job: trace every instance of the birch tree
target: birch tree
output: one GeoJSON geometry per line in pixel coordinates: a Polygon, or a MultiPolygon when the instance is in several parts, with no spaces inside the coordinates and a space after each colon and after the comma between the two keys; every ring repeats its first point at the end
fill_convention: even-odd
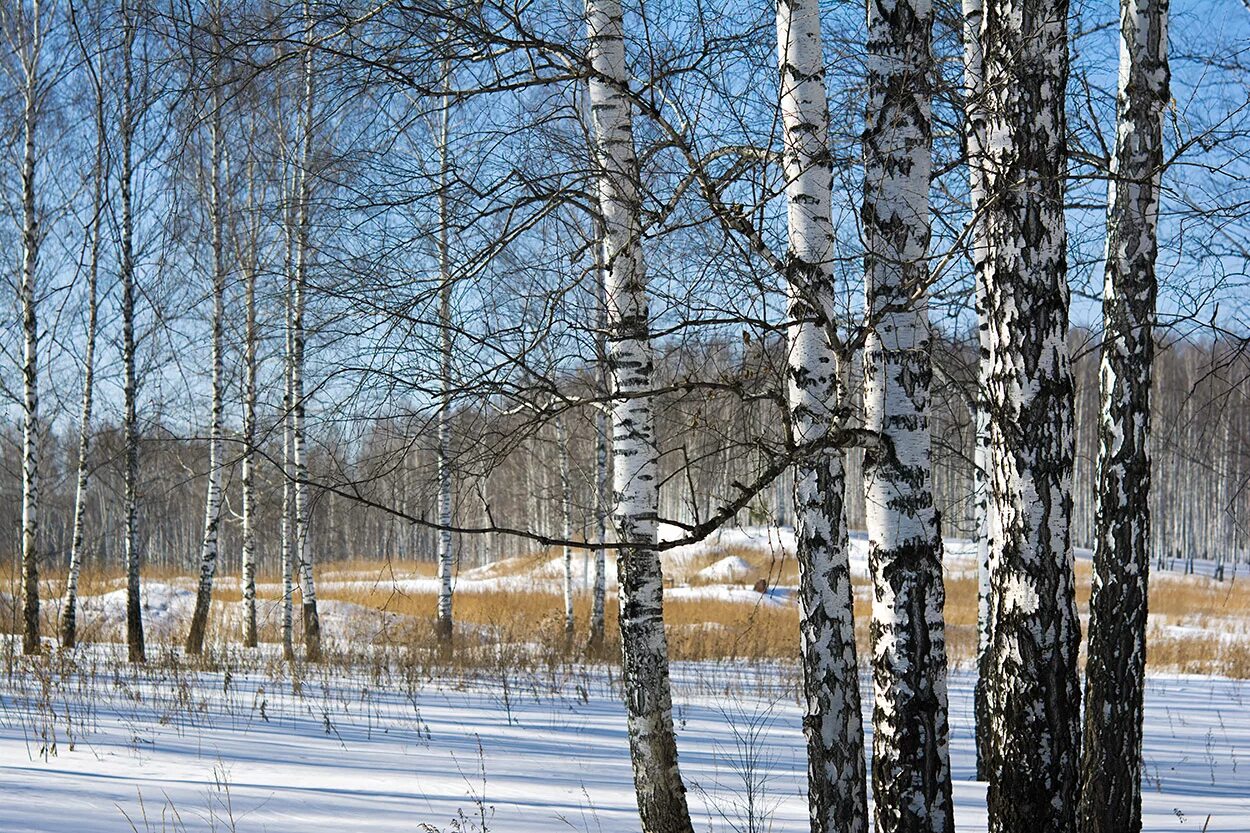
{"type": "Polygon", "coordinates": [[[103,78],[103,52],[96,56],[98,63],[88,54],[75,20],[75,28],[94,98],[95,140],[91,211],[87,229],[89,252],[86,266],[87,320],[83,351],[83,388],[79,420],[79,434],[70,557],[60,625],[60,640],[62,647],[71,648],[76,644],[77,630],[78,584],[82,564],[85,538],[86,502],[90,473],[89,458],[94,398],[95,351],[98,320],[98,278],[101,252],[104,209],[104,187],[108,175],[106,165],[107,132],[103,78]]]}
{"type": "MultiPolygon", "coordinates": [[[[561,532],[564,541],[571,542],[573,533],[571,469],[569,439],[562,414],[556,413],[555,426],[560,482],[561,532]]],[[[575,629],[573,566],[573,546],[567,542],[562,549],[563,588],[564,604],[564,629],[567,643],[571,644],[575,629]]]]}
{"type": "Polygon", "coordinates": [[[321,660],[321,631],[316,599],[313,557],[308,534],[309,519],[308,474],[305,427],[306,406],[304,380],[306,334],[304,325],[308,264],[310,253],[311,199],[310,167],[312,163],[314,82],[311,9],[306,1],[304,7],[305,43],[302,54],[302,92],[299,111],[300,137],[297,167],[294,273],[292,292],[292,316],[291,337],[292,457],[294,478],[294,536],[295,560],[299,570],[303,633],[306,660],[316,662],[321,660]]]}
{"type": "MultiPolygon", "coordinates": [[[[438,538],[438,569],[439,589],[437,605],[436,634],[439,642],[449,646],[453,636],[453,574],[454,562],[453,539],[450,528],[453,516],[452,435],[452,362],[453,356],[452,307],[452,286],[450,270],[448,194],[450,167],[448,142],[450,137],[450,96],[445,94],[441,98],[438,129],[439,177],[438,203],[439,333],[439,375],[438,446],[438,509],[441,528],[438,538]]],[[[445,76],[450,70],[450,63],[445,60],[442,68],[445,76]]]]}
{"type": "MultiPolygon", "coordinates": [[[[282,434],[283,450],[282,462],[283,476],[281,537],[281,573],[282,593],[281,634],[284,658],[291,661],[295,658],[293,632],[293,598],[298,529],[295,511],[295,472],[293,446],[294,394],[294,263],[293,250],[295,237],[292,220],[293,210],[290,205],[284,208],[285,233],[284,246],[286,283],[284,289],[284,359],[283,430],[282,434]]],[[[293,174],[288,185],[289,196],[293,196],[297,174],[293,174]]]]}
{"type": "MultiPolygon", "coordinates": [[[[208,192],[212,255],[211,371],[212,383],[209,446],[209,466],[204,524],[200,558],[200,572],[194,609],[185,648],[188,654],[201,654],[211,603],[213,582],[217,566],[222,497],[224,392],[224,303],[226,276],[224,231],[225,223],[222,191],[224,162],[221,83],[219,77],[212,80],[211,113],[209,120],[210,156],[208,192]]],[[[211,23],[211,36],[216,41],[220,36],[220,18],[211,23]]],[[[214,44],[212,60],[220,60],[219,44],[214,44]]]]}
{"type": "Polygon", "coordinates": [[[614,524],[623,547],[618,554],[623,687],[636,794],[644,833],[693,833],[677,759],[663,613],[663,579],[656,544],[659,491],[657,449],[649,390],[654,370],[650,338],[648,296],[640,242],[639,166],[634,144],[621,3],[617,0],[586,0],[591,75],[588,81],[599,210],[603,221],[608,364],[612,390],[614,524]]]}
{"type": "MultiPolygon", "coordinates": [[[[257,499],[255,486],[256,470],[256,450],[258,350],[259,336],[256,308],[256,295],[260,247],[259,212],[255,197],[256,173],[254,160],[249,160],[248,175],[247,215],[250,226],[247,248],[239,257],[243,273],[245,321],[243,365],[244,369],[243,390],[241,486],[242,492],[241,568],[243,635],[244,647],[255,648],[258,643],[256,601],[256,523],[257,499]]],[[[257,140],[255,122],[251,122],[252,140],[257,140]]]]}
{"type": "MultiPolygon", "coordinates": [[[[609,414],[603,407],[595,410],[596,472],[594,501],[597,540],[599,544],[594,553],[594,574],[589,621],[588,651],[594,656],[602,652],[605,634],[606,584],[606,546],[610,505],[610,441],[609,414]]],[[[596,348],[598,393],[606,396],[612,386],[608,370],[606,337],[607,331],[605,284],[606,277],[603,226],[597,218],[594,223],[595,241],[593,245],[596,301],[596,348]]]]}
{"type": "Polygon", "coordinates": [[[1154,351],[1153,325],[1157,293],[1155,267],[1161,178],[1164,161],[1162,131],[1170,80],[1167,52],[1168,0],[1122,0],[1120,11],[1120,70],[1117,101],[1117,126],[1109,188],[1103,310],[1104,329],[1101,353],[1099,442],[1093,590],[1091,598],[1079,822],[1082,833],[1135,833],[1141,829],[1141,779],[1143,700],[1146,653],[1147,595],[1151,545],[1150,484],[1151,393],[1154,351]]]}
{"type": "Polygon", "coordinates": [[[926,258],[930,235],[929,186],[932,146],[931,101],[934,70],[931,52],[933,13],[930,0],[872,0],[868,6],[868,101],[864,133],[864,195],[862,212],[868,314],[872,323],[864,354],[865,425],[884,440],[864,453],[865,511],[873,589],[871,637],[875,688],[872,777],[877,831],[949,831],[954,830],[948,743],[942,542],[933,502],[929,426],[929,389],[932,376],[927,298],[928,271],[926,258]]]}
{"type": "Polygon", "coordinates": [[[137,420],[137,391],[135,320],[134,216],[132,202],[134,144],[137,114],[133,61],[137,22],[129,0],[121,0],[123,72],[118,137],[121,157],[119,174],[120,232],[119,280],[121,285],[121,309],[123,333],[122,356],[124,371],[124,452],[125,456],[124,515],[124,544],[127,581],[126,626],[129,662],[140,663],[146,661],[140,592],[140,557],[138,520],[139,436],[137,420]]]}
{"type": "Polygon", "coordinates": [[[1067,0],[986,0],[982,25],[986,127],[984,153],[985,316],[989,346],[990,479],[996,516],[990,550],[991,586],[989,682],[985,696],[993,731],[990,753],[988,805],[992,833],[1067,833],[1075,828],[1080,694],[1076,663],[1080,635],[1069,527],[1071,507],[1073,384],[1068,352],[1068,296],[1064,215],[1065,137],[1064,95],[1067,67],[1067,0]]]}
{"type": "Polygon", "coordinates": [[[970,197],[973,212],[969,249],[973,265],[978,333],[978,372],[973,404],[974,440],[972,473],[977,575],[977,676],[974,692],[974,723],[977,779],[986,780],[988,776],[988,745],[992,735],[987,707],[986,689],[989,682],[989,652],[991,519],[996,515],[990,508],[991,490],[988,482],[990,407],[986,396],[989,386],[989,331],[985,305],[987,293],[985,283],[986,247],[983,228],[979,219],[986,207],[984,177],[985,129],[983,63],[981,44],[982,0],[962,0],[965,90],[964,95],[965,141],[968,162],[970,197]]]}
{"type": "Polygon", "coordinates": [[[23,389],[22,408],[22,450],[21,559],[23,614],[23,653],[34,654],[41,653],[38,532],[39,506],[39,447],[41,428],[39,409],[39,333],[36,283],[41,236],[37,186],[38,161],[36,138],[44,102],[43,53],[48,22],[40,0],[7,5],[1,13],[8,45],[15,59],[9,70],[22,104],[21,209],[21,262],[17,301],[21,316],[23,341],[21,372],[23,389]]]}
{"type": "Polygon", "coordinates": [[[831,430],[839,407],[843,369],[827,337],[824,311],[833,301],[832,159],[828,145],[828,117],[819,8],[817,0],[779,0],[777,11],[780,94],[788,204],[789,251],[786,264],[788,293],[788,406],[796,442],[817,444],[818,449],[797,460],[794,476],[794,503],[797,558],[800,570],[800,630],[803,673],[804,731],[807,743],[809,815],[812,833],[865,833],[868,824],[864,746],[853,617],[853,597],[849,566],[849,544],[843,506],[846,487],[842,449],[818,447],[831,430]]]}

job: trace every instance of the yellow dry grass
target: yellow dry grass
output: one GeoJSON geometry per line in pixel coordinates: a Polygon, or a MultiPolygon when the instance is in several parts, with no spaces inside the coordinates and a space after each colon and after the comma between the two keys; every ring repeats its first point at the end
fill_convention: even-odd
{"type": "MultiPolygon", "coordinates": [[[[1250,583],[1243,578],[1225,582],[1161,572],[1151,579],[1148,660],[1151,669],[1250,678],[1250,583]]],[[[793,659],[797,646],[798,613],[796,605],[755,604],[721,598],[673,598],[666,600],[665,613],[671,657],[675,660],[728,659],[793,659]]],[[[434,592],[404,590],[402,580],[433,576],[434,565],[360,560],[322,565],[320,598],[390,615],[378,632],[400,644],[433,649],[434,592]]],[[[563,598],[547,584],[524,590],[480,589],[464,582],[454,604],[461,644],[471,646],[525,645],[564,651],[563,598]]],[[[670,560],[666,583],[697,585],[714,583],[695,574],[725,556],[738,556],[750,565],[739,585],[748,587],[765,577],[771,587],[797,584],[797,566],[792,557],[746,548],[713,549],[687,561],[670,560]]],[[[977,586],[975,578],[962,573],[946,576],[946,615],[948,654],[953,663],[966,665],[974,658],[976,642],[977,586]]],[[[241,598],[237,576],[220,576],[215,588],[212,636],[220,645],[237,640],[232,614],[241,598]]],[[[550,551],[498,563],[476,573],[499,577],[527,575],[558,554],[550,551]]],[[[273,612],[280,589],[275,576],[262,574],[257,596],[271,613],[262,624],[262,638],[272,642],[279,638],[273,612]]],[[[54,635],[64,574],[44,575],[45,633],[54,635]]],[[[98,595],[125,586],[120,574],[90,569],[81,578],[82,595],[98,595]]],[[[867,659],[869,587],[857,579],[855,611],[860,658],[867,659]]],[[[576,634],[573,646],[582,644],[589,616],[590,595],[580,592],[575,599],[576,634]]],[[[163,581],[193,590],[193,576],[170,570],[147,569],[144,581],[163,581]]],[[[1077,564],[1078,605],[1083,615],[1088,613],[1090,564],[1077,564]]],[[[612,595],[607,606],[607,655],[617,650],[616,600],[612,595]]],[[[0,574],[0,591],[17,598],[17,578],[10,563],[0,574]]],[[[19,622],[11,600],[7,610],[0,610],[0,631],[14,631],[19,622]]],[[[108,634],[86,632],[83,639],[116,638],[108,634]]]]}

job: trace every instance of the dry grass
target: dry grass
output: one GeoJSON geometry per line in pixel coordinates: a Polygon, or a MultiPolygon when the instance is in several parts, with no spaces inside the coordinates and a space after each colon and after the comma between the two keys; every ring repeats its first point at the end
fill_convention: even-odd
{"type": "MultiPolygon", "coordinates": [[[[1153,577],[1150,595],[1151,620],[1148,661],[1152,669],[1250,678],[1250,583],[1241,578],[1223,583],[1163,572],[1153,577]]],[[[795,605],[754,604],[718,598],[675,598],[666,601],[665,616],[673,660],[734,659],[740,660],[789,659],[795,655],[798,615],[795,605]]],[[[570,644],[563,633],[563,597],[548,584],[524,590],[481,590],[464,583],[456,596],[457,642],[462,652],[498,655],[502,644],[565,654],[581,647],[589,615],[589,595],[579,592],[575,602],[577,635],[570,644]]],[[[358,560],[321,566],[321,600],[349,603],[377,613],[365,624],[374,639],[419,650],[436,651],[433,633],[434,592],[405,592],[401,580],[433,576],[435,565],[358,560]]],[[[746,548],[714,549],[686,561],[670,563],[666,578],[672,583],[696,585],[714,583],[695,574],[718,559],[735,555],[751,565],[739,585],[749,587],[762,577],[773,587],[797,584],[797,566],[792,557],[746,548]]],[[[948,655],[953,663],[968,664],[974,656],[976,643],[977,589],[973,576],[948,575],[946,612],[948,655]]],[[[223,646],[237,642],[236,614],[241,596],[237,576],[218,577],[210,639],[223,646]]],[[[277,642],[278,576],[265,572],[257,589],[262,615],[261,639],[277,642]]],[[[11,600],[17,597],[17,578],[10,563],[0,576],[0,618],[0,631],[14,631],[19,621],[11,600]]],[[[49,572],[43,580],[45,633],[55,634],[64,576],[49,572]]],[[[501,562],[488,570],[491,577],[524,576],[556,556],[556,552],[545,552],[501,562]]],[[[120,574],[84,570],[80,589],[84,596],[106,593],[125,586],[120,574]]],[[[868,586],[856,581],[857,640],[862,659],[867,659],[868,586]]],[[[145,570],[145,581],[161,581],[192,590],[193,576],[156,568],[145,570]]],[[[1090,564],[1077,563],[1078,604],[1083,614],[1088,612],[1090,564]]],[[[607,603],[607,655],[618,650],[615,597],[607,603]]],[[[81,636],[86,641],[114,639],[118,636],[87,625],[81,636]]]]}

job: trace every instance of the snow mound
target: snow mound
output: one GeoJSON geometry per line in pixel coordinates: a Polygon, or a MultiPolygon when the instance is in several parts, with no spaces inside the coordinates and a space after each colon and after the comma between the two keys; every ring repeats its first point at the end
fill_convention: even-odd
{"type": "MultiPolygon", "coordinates": [[[[140,598],[145,633],[151,637],[166,638],[179,632],[190,619],[195,603],[195,594],[192,590],[166,583],[149,581],[141,585],[140,598]]],[[[83,617],[110,630],[124,628],[126,620],[127,589],[123,588],[95,596],[84,596],[81,600],[83,617]]]]}
{"type": "Polygon", "coordinates": [[[742,579],[751,572],[751,565],[744,559],[739,556],[731,555],[717,561],[696,573],[695,577],[702,580],[714,582],[730,582],[742,579]]]}

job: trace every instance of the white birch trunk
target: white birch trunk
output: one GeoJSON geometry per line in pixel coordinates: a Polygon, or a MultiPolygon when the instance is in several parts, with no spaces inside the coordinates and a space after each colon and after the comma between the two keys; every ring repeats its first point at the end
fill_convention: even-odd
{"type": "Polygon", "coordinates": [[[1169,100],[1170,71],[1167,56],[1168,0],[1122,0],[1120,14],[1120,65],[1117,130],[1109,190],[1100,383],[1101,393],[1094,571],[1088,648],[1085,723],[1079,820],[1082,833],[1136,833],[1141,830],[1141,778],[1143,701],[1146,654],[1147,595],[1151,540],[1150,489],[1151,391],[1154,353],[1153,326],[1157,293],[1155,268],[1160,190],[1163,163],[1163,115],[1169,100]]]}
{"type": "Polygon", "coordinates": [[[210,171],[209,194],[213,260],[213,305],[211,329],[212,394],[209,445],[209,466],[199,576],[195,605],[185,649],[189,655],[201,654],[211,604],[212,588],[218,560],[218,544],[222,502],[224,386],[224,302],[226,275],[224,252],[224,212],[222,202],[223,146],[220,87],[215,87],[212,99],[213,114],[210,120],[210,171]]]}
{"type": "Polygon", "coordinates": [[[969,249],[974,270],[975,302],[978,324],[978,374],[973,406],[975,438],[974,443],[973,490],[978,588],[977,629],[977,679],[974,695],[974,722],[977,780],[987,780],[988,746],[991,737],[986,699],[989,668],[990,572],[991,520],[996,514],[990,509],[991,491],[988,480],[989,460],[989,406],[986,398],[990,370],[985,278],[986,248],[981,220],[985,207],[984,167],[985,129],[983,63],[981,46],[982,0],[962,0],[963,13],[965,137],[969,172],[970,198],[973,215],[969,249]]]}
{"type": "Polygon", "coordinates": [[[119,133],[122,159],[119,181],[119,194],[121,218],[120,259],[121,307],[123,323],[125,483],[124,487],[125,523],[124,542],[127,579],[127,602],[126,606],[128,658],[131,663],[142,663],[146,660],[140,593],[140,560],[138,518],[139,441],[137,419],[137,392],[135,325],[135,274],[133,250],[134,225],[132,204],[134,124],[135,118],[133,68],[133,49],[137,25],[127,0],[122,0],[121,9],[123,20],[123,87],[119,133]]]}
{"type": "Polygon", "coordinates": [[[257,357],[258,337],[255,299],[257,278],[257,265],[253,256],[245,268],[245,339],[242,437],[243,447],[241,480],[242,494],[241,571],[243,618],[243,640],[245,647],[256,648],[258,643],[256,597],[256,519],[255,471],[256,413],[258,361],[257,357]]]}
{"type": "Polygon", "coordinates": [[[657,449],[649,392],[653,375],[647,291],[640,241],[639,166],[634,147],[621,5],[619,0],[587,0],[586,9],[592,75],[588,81],[599,205],[604,225],[605,293],[608,324],[608,361],[613,394],[614,520],[620,541],[629,545],[618,552],[623,684],[636,794],[643,833],[693,833],[678,765],[663,615],[663,578],[655,545],[659,493],[657,449]]]}
{"type": "Polygon", "coordinates": [[[297,170],[298,178],[295,265],[292,309],[292,456],[295,476],[294,501],[294,535],[295,557],[299,572],[305,660],[317,663],[322,657],[320,624],[317,606],[312,552],[308,534],[309,519],[308,472],[305,430],[305,390],[304,386],[305,342],[304,322],[308,263],[310,254],[311,190],[309,171],[312,159],[314,82],[311,15],[309,4],[304,2],[306,45],[303,52],[303,85],[301,107],[301,140],[297,170]]]}
{"type": "Polygon", "coordinates": [[[38,571],[38,450],[39,434],[38,391],[38,328],[35,285],[40,236],[36,202],[36,162],[35,135],[38,119],[40,77],[39,72],[42,17],[39,0],[33,0],[30,21],[20,20],[17,25],[23,28],[18,45],[25,82],[23,90],[23,155],[21,169],[22,195],[22,261],[19,297],[23,326],[23,351],[22,518],[23,653],[30,654],[41,653],[38,571]]]}
{"type": "MultiPolygon", "coordinates": [[[[800,629],[805,713],[803,723],[807,742],[809,815],[812,833],[865,833],[868,825],[863,736],[849,564],[849,547],[844,509],[845,485],[843,450],[823,447],[796,462],[794,477],[794,503],[797,557],[800,569],[800,629]]],[[[819,5],[815,0],[780,0],[777,9],[778,50],[789,225],[788,282],[789,317],[789,406],[796,442],[818,443],[829,435],[840,403],[842,367],[825,334],[824,310],[833,307],[831,184],[832,177],[819,5]]]]}
{"type": "MultiPolygon", "coordinates": [[[[562,414],[556,414],[555,424],[561,493],[562,536],[566,542],[572,540],[572,491],[569,441],[562,414]]],[[[564,617],[564,628],[567,641],[571,644],[575,626],[573,567],[573,547],[566,543],[563,547],[562,559],[563,571],[564,617]]]]}
{"type": "Polygon", "coordinates": [[[79,426],[79,442],[69,568],[61,613],[60,639],[63,648],[75,647],[77,635],[78,584],[84,552],[87,489],[89,484],[89,458],[94,392],[94,364],[98,318],[98,275],[102,241],[103,191],[107,174],[105,168],[106,126],[104,108],[104,93],[101,81],[103,58],[99,68],[89,66],[95,97],[96,147],[92,204],[92,215],[87,232],[90,240],[87,270],[87,292],[88,316],[83,357],[83,388],[79,426]]]}
{"type": "MultiPolygon", "coordinates": [[[[453,518],[452,430],[452,363],[454,346],[452,328],[452,291],[450,269],[448,196],[449,166],[450,99],[444,96],[440,112],[439,137],[439,190],[438,201],[439,223],[438,254],[439,263],[440,393],[438,420],[438,506],[440,527],[438,541],[438,570],[439,586],[436,628],[436,634],[439,642],[450,647],[454,631],[453,608],[453,588],[454,554],[451,526],[453,518]]],[[[443,73],[449,72],[449,63],[443,62],[443,73]]]]}
{"type": "Polygon", "coordinates": [[[872,0],[868,7],[868,102],[864,133],[864,195],[862,215],[865,242],[867,305],[872,326],[864,353],[866,426],[886,441],[864,454],[865,512],[873,586],[872,641],[875,691],[872,774],[876,827],[879,833],[954,830],[948,740],[942,543],[932,496],[929,397],[931,378],[927,251],[930,235],[929,188],[932,145],[931,100],[934,69],[931,55],[932,7],[929,0],[872,0]]]}
{"type": "Polygon", "coordinates": [[[1064,106],[1067,65],[1067,0],[985,0],[982,26],[986,127],[984,152],[986,275],[985,317],[988,325],[991,485],[996,516],[991,545],[990,653],[986,697],[993,733],[990,748],[988,806],[991,833],[1066,833],[1075,829],[1080,706],[1077,657],[1080,636],[1070,535],[1074,389],[1067,344],[1069,294],[1066,277],[1066,237],[1063,211],[1066,133],[1064,106]]]}
{"type": "MultiPolygon", "coordinates": [[[[595,515],[597,540],[600,545],[594,552],[594,575],[589,622],[588,649],[593,656],[602,652],[605,633],[606,588],[606,546],[610,505],[610,434],[607,411],[600,407],[595,414],[596,450],[595,515]]],[[[602,395],[607,395],[612,387],[608,371],[606,338],[607,328],[605,288],[606,272],[604,262],[604,246],[602,223],[595,221],[596,243],[594,247],[597,303],[596,318],[596,352],[599,363],[599,388],[602,395]]]]}

